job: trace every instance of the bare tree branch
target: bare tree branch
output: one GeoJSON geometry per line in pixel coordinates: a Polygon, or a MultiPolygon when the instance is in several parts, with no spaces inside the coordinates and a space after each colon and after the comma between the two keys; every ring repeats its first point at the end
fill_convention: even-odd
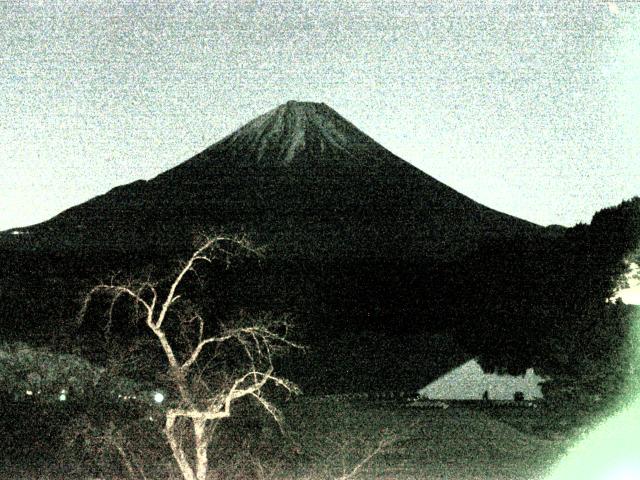
{"type": "Polygon", "coordinates": [[[271,314],[252,319],[253,323],[235,328],[226,328],[220,324],[214,325],[219,334],[205,337],[205,318],[188,302],[177,303],[184,293],[178,293],[187,274],[195,271],[196,264],[201,262],[208,263],[221,259],[228,263],[234,251],[223,247],[226,243],[250,252],[260,253],[245,240],[223,236],[214,236],[206,239],[179,269],[169,285],[166,295],[161,299],[157,285],[149,281],[118,284],[112,279],[111,283],[102,283],[94,287],[85,298],[80,314],[81,320],[86,314],[89,304],[95,295],[101,294],[110,296],[107,327],[111,327],[115,306],[119,299],[125,296],[144,311],[145,324],[158,341],[168,364],[168,377],[177,389],[180,396],[179,406],[166,409],[165,434],[173,455],[185,480],[205,480],[207,470],[207,449],[212,438],[209,423],[231,416],[233,403],[244,397],[253,397],[281,427],[282,419],[279,410],[261,394],[263,388],[268,382],[291,393],[299,393],[295,385],[274,375],[273,353],[284,348],[303,348],[286,337],[290,327],[286,317],[276,320],[271,314]],[[245,351],[248,366],[244,373],[238,375],[214,394],[201,369],[192,370],[199,360],[205,348],[210,344],[219,346],[234,341],[245,351]],[[195,465],[191,463],[178,436],[175,425],[182,419],[189,420],[193,428],[192,432],[195,449],[195,465]],[[196,335],[195,341],[187,339],[187,348],[165,329],[165,322],[170,313],[177,316],[182,333],[196,335]]]}
{"type": "Polygon", "coordinates": [[[346,473],[338,478],[337,480],[349,480],[354,479],[362,468],[368,463],[377,455],[394,443],[395,439],[383,438],[379,442],[375,449],[373,450],[366,456],[357,464],[353,468],[350,472],[346,473]]]}

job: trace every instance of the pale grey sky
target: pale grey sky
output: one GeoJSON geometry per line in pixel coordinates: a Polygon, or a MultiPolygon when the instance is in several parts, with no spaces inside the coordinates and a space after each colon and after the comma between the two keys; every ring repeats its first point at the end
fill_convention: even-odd
{"type": "Polygon", "coordinates": [[[486,205],[541,224],[587,222],[596,210],[640,193],[640,5],[634,2],[408,1],[264,1],[158,2],[148,1],[32,2],[5,0],[0,2],[0,230],[36,223],[118,185],[153,176],[181,162],[258,115],[290,99],[325,102],[393,152],[452,187],[486,205]]]}

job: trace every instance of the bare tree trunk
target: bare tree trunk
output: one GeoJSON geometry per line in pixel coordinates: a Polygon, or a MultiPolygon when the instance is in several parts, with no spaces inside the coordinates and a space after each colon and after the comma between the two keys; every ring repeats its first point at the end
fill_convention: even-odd
{"type": "Polygon", "coordinates": [[[120,446],[117,442],[113,442],[114,447],[119,454],[122,461],[129,475],[132,480],[136,478],[136,474],[134,469],[131,463],[127,457],[125,452],[121,445],[120,446]]]}
{"type": "Polygon", "coordinates": [[[172,415],[168,414],[166,420],[165,433],[172,451],[174,457],[185,480],[197,480],[192,468],[190,465],[188,460],[185,455],[183,450],[176,437],[175,426],[176,417],[172,415]]]}
{"type": "MultiPolygon", "coordinates": [[[[131,479],[133,480],[138,477],[132,463],[127,456],[123,446],[116,440],[112,440],[112,444],[118,453],[131,479]]],[[[143,469],[140,465],[137,468],[140,477],[144,480],[147,480],[143,469]]]]}
{"type": "Polygon", "coordinates": [[[208,445],[208,440],[206,436],[206,424],[207,420],[203,418],[193,418],[195,446],[196,450],[196,476],[197,480],[206,480],[208,465],[208,459],[207,455],[208,445]]]}
{"type": "MultiPolygon", "coordinates": [[[[205,318],[196,310],[183,303],[176,303],[181,297],[178,291],[185,276],[194,269],[195,264],[202,262],[210,263],[219,258],[216,254],[231,255],[222,245],[226,242],[230,242],[250,251],[254,251],[244,240],[225,237],[207,238],[176,275],[164,299],[161,298],[155,284],[149,281],[135,282],[120,285],[103,283],[94,287],[86,297],[80,315],[83,319],[93,294],[104,293],[110,295],[109,322],[119,297],[127,297],[137,306],[142,307],[146,325],[158,340],[166,358],[172,382],[179,392],[178,408],[169,408],[166,412],[165,434],[173,455],[184,480],[205,480],[208,472],[208,449],[213,428],[207,429],[207,422],[230,417],[232,403],[243,397],[253,397],[278,423],[281,419],[277,408],[262,395],[262,388],[269,382],[297,394],[297,388],[286,380],[273,376],[272,346],[302,347],[285,338],[288,327],[286,318],[276,321],[269,315],[257,320],[255,325],[228,329],[219,324],[221,331],[219,336],[205,337],[205,318]],[[245,349],[247,366],[245,373],[230,379],[230,387],[211,398],[200,395],[194,387],[192,367],[196,364],[204,348],[210,345],[219,346],[228,342],[237,342],[245,349]],[[185,325],[190,325],[196,329],[192,332],[187,328],[183,333],[193,333],[193,348],[184,352],[179,348],[175,353],[172,345],[174,338],[164,330],[163,324],[167,318],[173,318],[185,325]],[[193,422],[193,443],[188,441],[189,455],[185,453],[176,421],[193,422]],[[284,327],[285,334],[278,333],[284,327]]],[[[126,452],[119,450],[129,474],[134,472],[133,465],[126,458],[126,452]]]]}

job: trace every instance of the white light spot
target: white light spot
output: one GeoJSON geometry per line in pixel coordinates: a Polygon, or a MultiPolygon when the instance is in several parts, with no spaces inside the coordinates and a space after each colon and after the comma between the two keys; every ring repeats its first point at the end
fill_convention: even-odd
{"type": "Polygon", "coordinates": [[[26,390],[26,395],[30,396],[34,394],[33,393],[31,390],[26,390]]]}
{"type": "Polygon", "coordinates": [[[67,399],[67,395],[65,393],[61,393],[58,398],[60,402],[61,401],[66,401],[67,399]]]}
{"type": "Polygon", "coordinates": [[[640,467],[636,464],[631,464],[627,463],[627,464],[618,465],[618,466],[607,473],[604,480],[636,480],[640,479],[640,467]]]}
{"type": "Polygon", "coordinates": [[[640,268],[636,263],[631,263],[629,271],[626,276],[628,287],[624,288],[618,289],[610,300],[610,301],[614,301],[620,298],[626,305],[640,305],[640,268]]]}
{"type": "Polygon", "coordinates": [[[163,402],[165,398],[163,394],[160,392],[155,392],[153,398],[155,402],[159,404],[163,402]]]}

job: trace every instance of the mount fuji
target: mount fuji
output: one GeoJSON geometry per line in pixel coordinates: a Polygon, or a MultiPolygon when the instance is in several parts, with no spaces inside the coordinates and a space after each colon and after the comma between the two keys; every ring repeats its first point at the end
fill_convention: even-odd
{"type": "Polygon", "coordinates": [[[24,229],[11,229],[15,232],[29,232],[28,236],[13,235],[16,242],[28,242],[37,247],[81,251],[182,250],[195,231],[220,229],[229,232],[244,232],[279,256],[347,258],[379,257],[408,258],[451,258],[474,249],[483,238],[535,234],[541,227],[482,206],[426,174],[381,146],[325,104],[290,101],[260,116],[194,157],[148,181],[139,181],[115,188],[107,193],[63,212],[49,221],[24,229]]]}
{"type": "Polygon", "coordinates": [[[216,294],[215,307],[230,314],[237,310],[271,310],[294,313],[303,342],[310,346],[308,355],[283,361],[284,373],[310,391],[360,391],[372,388],[417,388],[468,358],[451,335],[452,319],[443,313],[454,300],[458,286],[468,278],[455,279],[454,267],[487,243],[550,236],[548,229],[488,208],[459,193],[391,153],[325,104],[306,102],[288,102],[260,116],[197,155],[154,178],[120,186],[37,225],[15,228],[0,235],[0,285],[7,299],[0,307],[0,333],[6,337],[49,343],[78,311],[77,297],[83,288],[115,271],[135,274],[147,265],[166,266],[190,252],[194,235],[201,232],[243,234],[265,250],[265,258],[255,262],[245,261],[210,286],[216,294]]]}

